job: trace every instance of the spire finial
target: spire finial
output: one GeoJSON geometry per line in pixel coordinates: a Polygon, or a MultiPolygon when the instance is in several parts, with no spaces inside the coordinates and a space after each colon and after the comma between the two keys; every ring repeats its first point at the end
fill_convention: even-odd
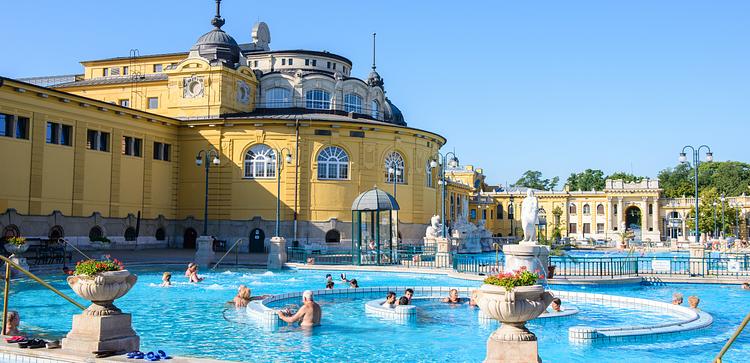
{"type": "Polygon", "coordinates": [[[211,20],[211,24],[217,28],[218,29],[220,29],[225,23],[224,19],[222,17],[221,19],[220,10],[220,6],[221,0],[216,0],[216,13],[215,17],[211,20]]]}
{"type": "Polygon", "coordinates": [[[373,56],[372,70],[374,71],[376,68],[376,34],[375,32],[372,34],[373,38],[373,52],[372,56],[373,56]]]}

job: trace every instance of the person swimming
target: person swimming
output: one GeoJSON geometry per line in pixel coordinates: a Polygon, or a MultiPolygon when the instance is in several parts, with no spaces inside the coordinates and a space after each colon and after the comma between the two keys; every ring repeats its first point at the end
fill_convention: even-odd
{"type": "Polygon", "coordinates": [[[462,299],[459,297],[457,289],[454,288],[449,291],[449,296],[446,298],[442,299],[442,302],[446,303],[457,304],[462,302],[462,299]]]}
{"type": "Polygon", "coordinates": [[[562,312],[561,307],[561,303],[562,305],[561,299],[557,298],[554,298],[550,304],[551,312],[562,312]]]}
{"type": "Polygon", "coordinates": [[[401,296],[398,301],[398,305],[410,305],[410,300],[408,297],[404,296],[401,296]]]}
{"type": "Polygon", "coordinates": [[[163,287],[167,287],[171,285],[171,279],[172,275],[171,272],[164,272],[162,278],[162,282],[160,286],[163,287]]]}
{"type": "Polygon", "coordinates": [[[239,308],[247,306],[251,300],[251,290],[247,287],[243,285],[239,285],[238,292],[233,301],[234,305],[239,308]]]}
{"type": "Polygon", "coordinates": [[[303,292],[302,299],[303,304],[296,313],[292,315],[287,312],[281,311],[276,311],[280,319],[288,323],[294,323],[299,322],[301,327],[311,327],[320,325],[322,316],[322,311],[319,304],[316,303],[313,298],[313,293],[310,289],[303,292]]]}
{"type": "Polygon", "coordinates": [[[204,280],[204,278],[199,277],[197,273],[198,268],[197,264],[196,264],[192,262],[190,263],[189,263],[188,267],[185,273],[185,276],[188,277],[189,282],[194,283],[196,283],[204,280]]]}
{"type": "Polygon", "coordinates": [[[396,300],[396,296],[395,292],[389,291],[386,296],[386,300],[385,301],[382,305],[383,307],[387,307],[391,308],[395,307],[397,301],[396,300]]]}
{"type": "Polygon", "coordinates": [[[333,281],[328,281],[326,284],[326,289],[333,289],[335,284],[334,283],[333,281]]]}

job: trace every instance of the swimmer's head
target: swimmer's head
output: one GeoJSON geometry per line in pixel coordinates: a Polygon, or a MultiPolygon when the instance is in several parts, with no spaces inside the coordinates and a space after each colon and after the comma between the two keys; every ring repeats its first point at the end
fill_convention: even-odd
{"type": "Polygon", "coordinates": [[[313,301],[313,292],[310,290],[305,290],[302,295],[304,301],[313,301]]]}

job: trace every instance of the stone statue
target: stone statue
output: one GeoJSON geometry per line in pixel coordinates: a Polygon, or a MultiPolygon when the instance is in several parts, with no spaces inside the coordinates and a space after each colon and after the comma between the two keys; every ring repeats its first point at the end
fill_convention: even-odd
{"type": "Polygon", "coordinates": [[[468,222],[469,210],[469,203],[468,198],[462,198],[462,208],[461,213],[462,217],[462,221],[468,222]]]}
{"type": "Polygon", "coordinates": [[[534,191],[528,188],[527,195],[522,202],[521,219],[521,223],[524,234],[523,242],[537,242],[536,227],[538,219],[538,198],[534,196],[534,191]]]}
{"type": "Polygon", "coordinates": [[[441,219],[439,215],[434,215],[430,221],[430,226],[427,227],[425,237],[428,238],[433,238],[442,237],[442,226],[441,219]]]}

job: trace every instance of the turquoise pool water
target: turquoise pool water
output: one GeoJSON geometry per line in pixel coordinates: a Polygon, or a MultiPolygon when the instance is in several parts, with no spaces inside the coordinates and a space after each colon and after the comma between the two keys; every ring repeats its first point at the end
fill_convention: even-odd
{"type": "MultiPolygon", "coordinates": [[[[241,312],[225,307],[224,302],[232,298],[239,283],[251,286],[254,294],[277,293],[323,288],[326,271],[287,271],[279,272],[229,269],[205,274],[206,280],[199,284],[183,283],[181,267],[166,267],[173,272],[175,285],[169,288],[159,288],[162,269],[135,269],[140,281],[130,293],[116,303],[125,311],[133,313],[134,327],[141,337],[142,350],[165,349],[171,354],[243,361],[266,362],[416,361],[480,362],[483,358],[486,338],[497,326],[480,322],[473,308],[421,301],[417,324],[401,325],[365,315],[363,302],[378,297],[319,299],[324,311],[323,325],[310,333],[291,326],[270,331],[256,325],[241,312]]],[[[716,322],[708,329],[648,342],[618,343],[590,346],[578,346],[568,342],[567,329],[573,325],[602,325],[670,321],[673,316],[588,304],[575,305],[583,311],[574,317],[557,321],[530,322],[529,326],[539,336],[540,354],[546,362],[580,362],[589,361],[612,362],[683,362],[687,357],[696,362],[711,361],[749,309],[750,293],[735,286],[671,284],[666,286],[574,287],[554,287],[560,289],[585,291],[669,301],[673,292],[701,296],[701,307],[713,315],[716,322]]],[[[77,309],[38,286],[22,280],[14,282],[10,299],[11,308],[19,311],[22,319],[22,330],[49,337],[61,337],[69,330],[72,316],[77,309]]],[[[478,282],[453,279],[441,276],[404,273],[347,272],[349,277],[357,278],[362,287],[385,286],[479,286],[478,282]]],[[[744,333],[724,360],[730,362],[750,360],[750,336],[744,333]]],[[[50,275],[53,285],[72,295],[62,275],[50,275]]]]}

